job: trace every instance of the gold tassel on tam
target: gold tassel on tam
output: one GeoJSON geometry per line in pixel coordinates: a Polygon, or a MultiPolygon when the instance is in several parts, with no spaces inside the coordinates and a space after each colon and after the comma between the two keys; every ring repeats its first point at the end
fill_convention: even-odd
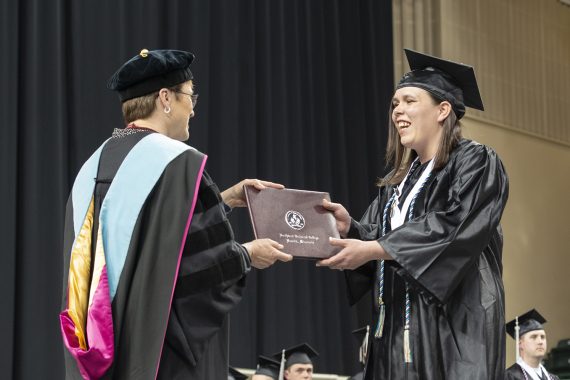
{"type": "Polygon", "coordinates": [[[383,302],[380,303],[379,313],[379,317],[377,326],[375,332],[375,338],[378,339],[382,337],[385,317],[385,306],[383,302]]]}
{"type": "Polygon", "coordinates": [[[412,361],[410,345],[409,328],[405,328],[404,333],[404,355],[405,363],[411,363],[412,361]]]}

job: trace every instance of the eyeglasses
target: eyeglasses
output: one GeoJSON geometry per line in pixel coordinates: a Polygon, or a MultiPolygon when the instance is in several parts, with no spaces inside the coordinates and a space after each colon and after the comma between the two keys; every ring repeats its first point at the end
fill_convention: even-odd
{"type": "Polygon", "coordinates": [[[174,90],[174,92],[183,94],[189,96],[192,103],[193,108],[196,106],[197,102],[197,101],[199,94],[190,94],[182,91],[176,90],[174,90]]]}

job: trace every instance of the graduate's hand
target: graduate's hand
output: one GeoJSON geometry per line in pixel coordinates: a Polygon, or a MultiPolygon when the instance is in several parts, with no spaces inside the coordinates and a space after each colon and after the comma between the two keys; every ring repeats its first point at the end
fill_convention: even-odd
{"type": "Polygon", "coordinates": [[[342,270],[347,269],[352,270],[357,268],[369,261],[381,259],[388,260],[392,259],[377,241],[365,241],[354,239],[340,239],[330,238],[330,245],[341,247],[341,251],[333,257],[323,260],[317,262],[316,266],[326,266],[335,269],[342,270]]]}
{"type": "Polygon", "coordinates": [[[258,269],[263,269],[272,265],[277,261],[281,261],[285,262],[290,261],[294,258],[292,256],[281,251],[280,251],[284,246],[270,239],[257,239],[250,242],[243,244],[250,254],[251,262],[252,266],[258,269]]]}
{"type": "Polygon", "coordinates": [[[222,192],[221,195],[224,202],[225,203],[232,208],[237,207],[246,207],[247,205],[243,188],[244,185],[252,186],[259,190],[262,190],[269,187],[271,188],[282,189],[285,187],[281,184],[255,179],[245,179],[222,192]]]}
{"type": "Polygon", "coordinates": [[[323,198],[322,206],[326,209],[332,211],[334,218],[335,216],[337,228],[341,237],[346,237],[347,234],[350,228],[351,222],[351,218],[347,210],[339,203],[333,203],[323,198]]]}

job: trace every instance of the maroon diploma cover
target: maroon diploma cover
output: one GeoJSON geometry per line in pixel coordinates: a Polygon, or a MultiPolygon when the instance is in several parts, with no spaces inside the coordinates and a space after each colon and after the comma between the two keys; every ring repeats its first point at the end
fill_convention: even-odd
{"type": "Polygon", "coordinates": [[[296,257],[314,259],[324,259],[332,256],[339,252],[340,248],[330,245],[329,237],[339,238],[335,219],[331,212],[322,207],[322,199],[330,200],[329,193],[321,192],[291,189],[277,189],[267,188],[261,191],[249,186],[244,186],[250,217],[256,239],[263,238],[269,238],[284,245],[283,251],[296,257]]]}

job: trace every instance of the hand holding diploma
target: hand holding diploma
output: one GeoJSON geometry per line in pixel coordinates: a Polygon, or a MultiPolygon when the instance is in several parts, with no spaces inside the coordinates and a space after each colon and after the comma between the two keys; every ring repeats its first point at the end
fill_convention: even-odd
{"type": "MultiPolygon", "coordinates": [[[[331,245],[338,247],[342,250],[335,255],[327,259],[318,261],[316,266],[327,266],[333,269],[343,270],[346,269],[352,270],[357,268],[369,261],[381,259],[388,260],[392,259],[377,241],[364,241],[356,239],[339,239],[330,237],[329,241],[331,245]]],[[[345,207],[338,203],[334,203],[324,199],[322,204],[324,208],[332,212],[335,219],[340,236],[346,237],[351,225],[351,218],[345,207]]]]}
{"type": "Polygon", "coordinates": [[[246,207],[247,205],[245,196],[244,191],[244,185],[252,186],[258,190],[262,190],[268,188],[282,189],[285,187],[281,184],[275,183],[267,181],[256,179],[245,179],[222,192],[221,195],[224,202],[225,203],[232,208],[237,207],[246,207]]]}
{"type": "Polygon", "coordinates": [[[342,239],[330,238],[329,240],[330,244],[341,248],[340,252],[331,258],[323,260],[317,262],[316,266],[327,266],[333,269],[343,270],[346,269],[352,270],[357,268],[369,261],[381,259],[388,260],[392,259],[377,241],[364,241],[356,239],[342,239]]]}
{"type": "Polygon", "coordinates": [[[337,228],[341,237],[346,237],[347,234],[350,228],[351,222],[351,218],[346,208],[339,203],[333,203],[326,199],[323,199],[322,206],[327,210],[331,211],[336,220],[337,228]]]}
{"type": "Polygon", "coordinates": [[[258,269],[264,269],[272,265],[277,261],[281,261],[285,262],[290,261],[294,258],[292,256],[281,251],[284,247],[280,244],[270,239],[257,239],[242,245],[249,251],[252,266],[258,269]]]}

